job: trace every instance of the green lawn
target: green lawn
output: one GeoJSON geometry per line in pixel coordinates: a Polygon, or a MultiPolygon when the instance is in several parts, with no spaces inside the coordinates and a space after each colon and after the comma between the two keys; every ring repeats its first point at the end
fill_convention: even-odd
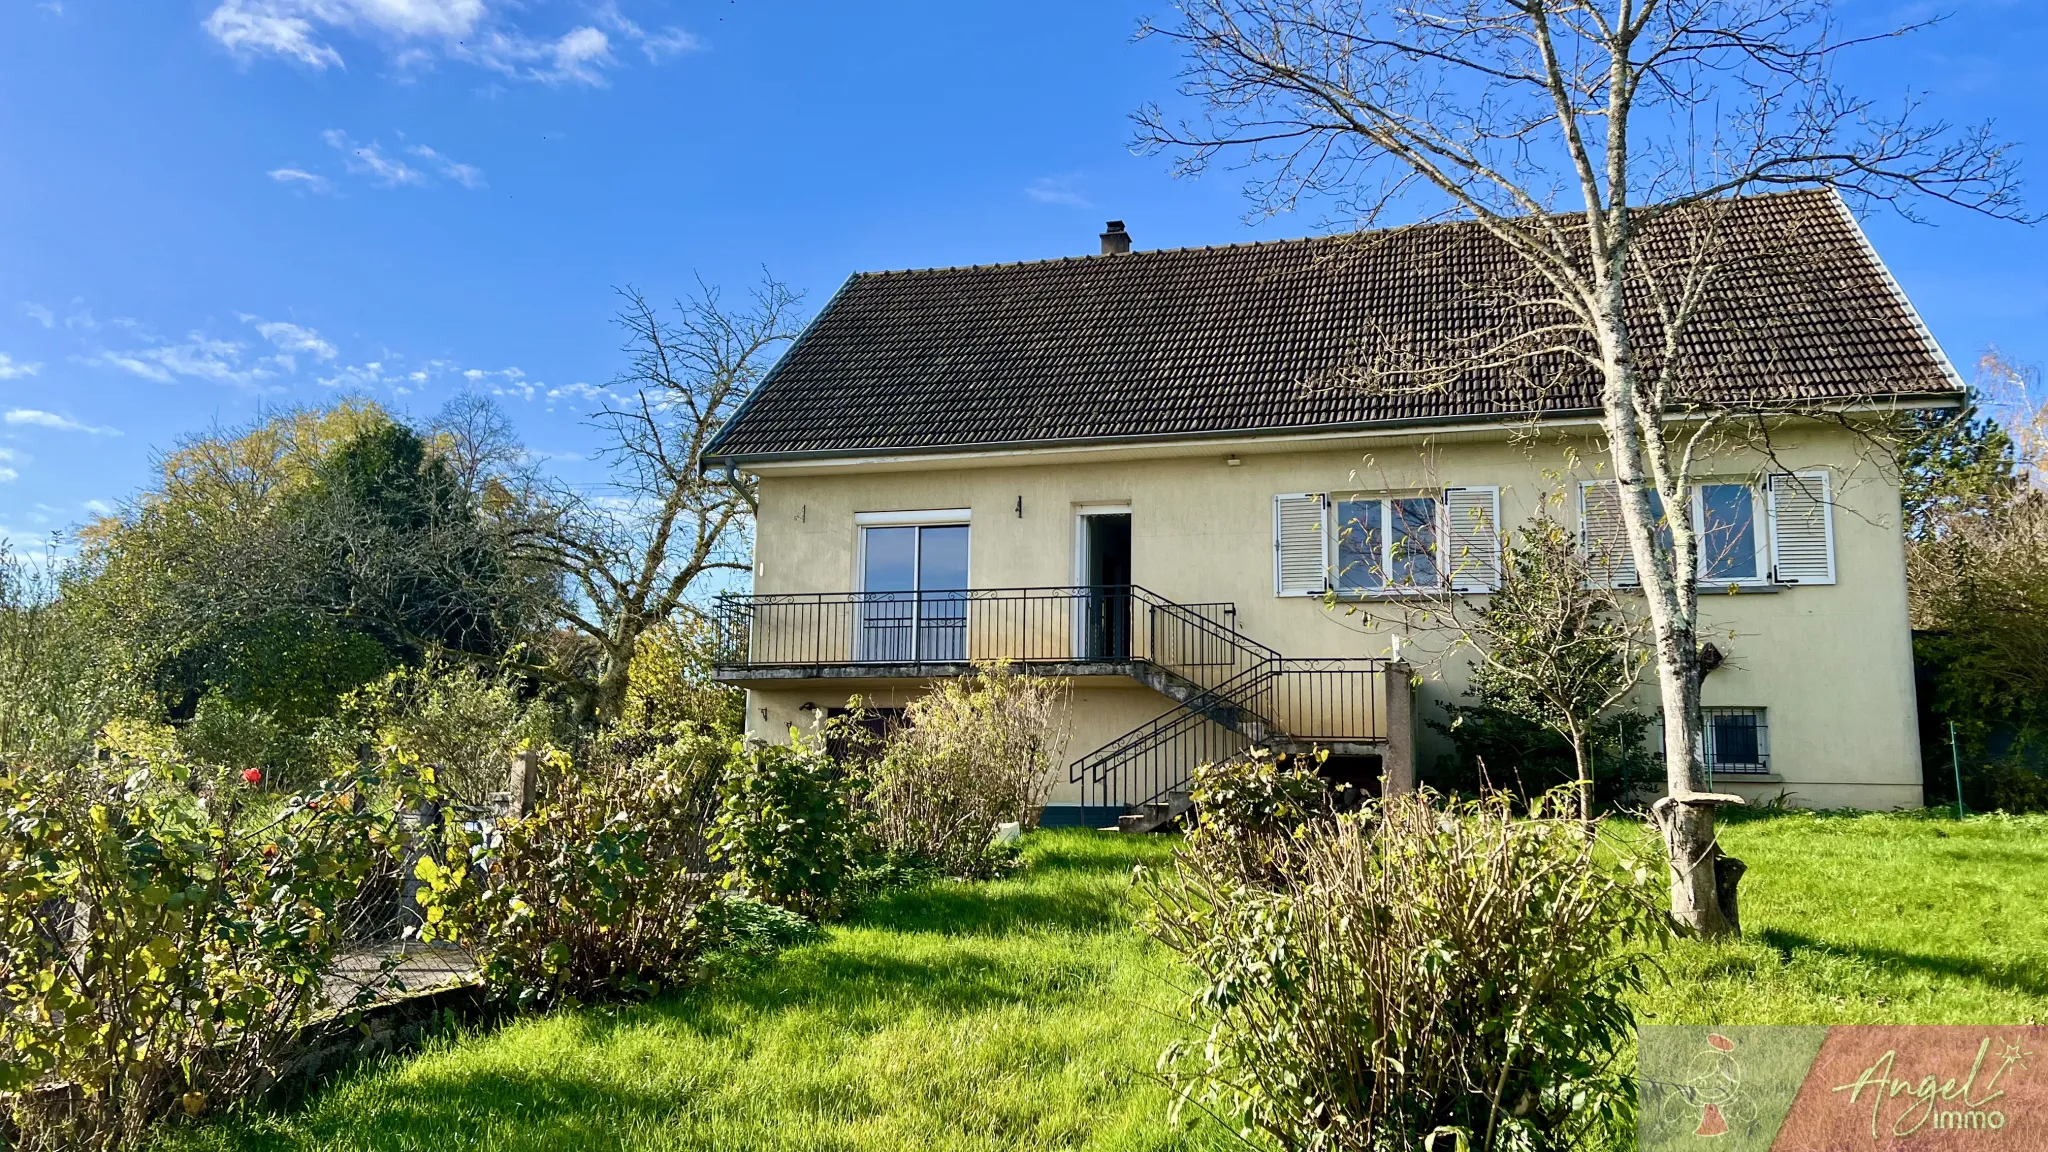
{"type": "Polygon", "coordinates": [[[816,943],[788,951],[746,975],[646,1006],[616,1011],[563,1012],[384,1063],[315,1097],[302,1112],[188,1129],[168,1143],[180,1148],[385,1150],[840,1149],[1216,1149],[1235,1143],[1210,1124],[1168,1125],[1166,1095],[1149,1073],[1174,1031],[1175,996],[1165,984],[1167,959],[1131,929],[1131,866],[1166,861],[1171,840],[1062,830],[1032,834],[1021,875],[991,884],[940,884],[885,898],[816,943]]]}
{"type": "MultiPolygon", "coordinates": [[[[1224,1148],[1234,1143],[1210,1121],[1168,1126],[1165,1095],[1148,1074],[1159,1051],[1178,1031],[1167,961],[1132,931],[1128,872],[1135,862],[1163,862],[1171,840],[1046,831],[1027,841],[1028,869],[1017,878],[987,885],[943,884],[897,895],[749,974],[648,1006],[533,1019],[378,1065],[327,1090],[297,1112],[180,1130],[168,1143],[179,1149],[865,1149],[1224,1148]]],[[[2036,1022],[2048,1020],[2048,819],[1784,816],[1731,824],[1724,842],[1752,865],[1744,890],[1747,942],[1722,946],[1676,944],[1662,959],[1674,983],[1649,997],[1643,1012],[1659,1022],[2036,1022]]]]}
{"type": "Polygon", "coordinates": [[[1755,1024],[1778,1023],[2048,1023],[2048,817],[1973,816],[1961,821],[1935,815],[1786,815],[1753,815],[1725,825],[1721,838],[1727,849],[1750,865],[1742,886],[1745,939],[1737,945],[1676,945],[1664,959],[1671,983],[1649,999],[1645,1022],[1755,1024]]]}

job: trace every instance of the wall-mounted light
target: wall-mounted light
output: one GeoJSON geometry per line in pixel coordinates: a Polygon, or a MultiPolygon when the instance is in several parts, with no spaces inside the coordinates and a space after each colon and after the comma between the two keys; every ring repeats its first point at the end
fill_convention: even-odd
{"type": "Polygon", "coordinates": [[[1023,518],[1023,502],[1021,494],[1016,497],[1016,514],[1018,518],[1023,518]]]}
{"type": "Polygon", "coordinates": [[[1242,463],[1241,459],[1236,454],[1232,454],[1227,457],[1225,462],[1227,466],[1234,467],[1239,467],[1242,463]]]}

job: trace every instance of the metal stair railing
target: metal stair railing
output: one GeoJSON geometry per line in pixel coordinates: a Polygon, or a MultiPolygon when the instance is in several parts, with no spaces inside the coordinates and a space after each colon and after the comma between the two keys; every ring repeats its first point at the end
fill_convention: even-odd
{"type": "Polygon", "coordinates": [[[1199,693],[1165,714],[1133,730],[1070,766],[1070,779],[1084,786],[1084,804],[1107,808],[1135,808],[1161,799],[1187,786],[1196,766],[1232,759],[1280,734],[1269,718],[1278,660],[1261,662],[1214,689],[1199,693]]]}
{"type": "Polygon", "coordinates": [[[1146,608],[1149,663],[1179,680],[1188,693],[1177,708],[1137,728],[1070,766],[1070,781],[1084,785],[1084,801],[1099,807],[1133,807],[1155,801],[1186,785],[1196,765],[1231,758],[1273,737],[1273,685],[1283,660],[1278,652],[1226,626],[1141,588],[1133,588],[1133,597],[1146,608]]]}

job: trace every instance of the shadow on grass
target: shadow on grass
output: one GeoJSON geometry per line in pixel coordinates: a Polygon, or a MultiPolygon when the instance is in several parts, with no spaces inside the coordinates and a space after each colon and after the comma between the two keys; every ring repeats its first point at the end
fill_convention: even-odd
{"type": "Polygon", "coordinates": [[[2048,998],[2048,963],[2001,964],[1952,955],[1933,955],[1866,945],[1836,943],[1777,928],[1767,928],[1761,935],[1763,943],[1788,957],[1800,950],[1843,959],[1864,961],[1882,968],[1904,967],[1934,975],[2036,997],[2048,998]]]}
{"type": "Polygon", "coordinates": [[[554,1067],[543,1070],[494,1070],[418,1076],[398,1091],[380,1092],[373,1107],[354,1107],[346,1097],[329,1097],[283,1130],[263,1122],[234,1132],[216,1131],[208,1147],[254,1150],[283,1150],[310,1146],[411,1152],[424,1148],[488,1147],[498,1152],[616,1147],[619,1132],[687,1126],[687,1096],[675,1092],[640,1089],[554,1067]]]}

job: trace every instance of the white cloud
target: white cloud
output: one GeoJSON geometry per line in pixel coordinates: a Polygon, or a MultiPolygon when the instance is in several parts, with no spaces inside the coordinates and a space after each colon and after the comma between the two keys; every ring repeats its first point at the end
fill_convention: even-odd
{"type": "Polygon", "coordinates": [[[351,174],[369,176],[379,187],[394,187],[402,185],[424,185],[427,181],[425,174],[402,161],[385,156],[377,143],[359,144],[339,129],[330,129],[323,133],[323,137],[329,145],[344,154],[344,163],[351,174]]]}
{"type": "Polygon", "coordinates": [[[617,32],[627,40],[638,44],[649,61],[656,62],[684,52],[698,50],[703,46],[700,40],[688,32],[672,25],[652,34],[624,15],[613,0],[604,4],[596,10],[595,17],[601,23],[617,32]]]}
{"type": "Polygon", "coordinates": [[[266,53],[293,59],[316,70],[342,66],[342,57],[317,37],[313,21],[296,10],[318,6],[283,3],[265,3],[260,0],[228,0],[212,12],[203,23],[206,31],[232,52],[245,56],[266,53]]]}
{"type": "Polygon", "coordinates": [[[425,69],[444,56],[516,78],[545,82],[603,83],[602,70],[616,65],[610,32],[638,47],[649,61],[656,62],[702,46],[692,34],[673,26],[650,32],[622,14],[613,0],[597,8],[594,19],[605,27],[579,25],[557,35],[537,35],[510,24],[505,15],[524,6],[513,0],[222,0],[202,22],[207,32],[243,60],[265,55],[291,60],[316,71],[346,66],[333,39],[342,34],[383,44],[397,70],[425,69]]]}
{"type": "Polygon", "coordinates": [[[412,145],[407,151],[427,162],[442,176],[469,189],[480,188],[484,182],[482,170],[470,164],[457,162],[426,145],[412,145]]]}
{"type": "Polygon", "coordinates": [[[300,169],[287,167],[270,170],[267,174],[273,181],[305,191],[321,194],[331,193],[334,185],[325,177],[300,169]]]}
{"type": "Polygon", "coordinates": [[[1078,208],[1090,208],[1095,206],[1077,189],[1081,179],[1076,175],[1038,177],[1025,188],[1025,195],[1032,200],[1039,203],[1078,208]]]}
{"type": "Polygon", "coordinates": [[[0,381],[35,375],[39,372],[41,365],[35,362],[25,363],[14,361],[8,354],[0,353],[0,381]]]}
{"type": "MultiPolygon", "coordinates": [[[[484,186],[484,173],[477,166],[457,161],[433,148],[422,144],[405,146],[405,152],[421,161],[426,167],[417,167],[398,156],[386,153],[379,142],[360,143],[342,129],[327,129],[321,137],[329,146],[342,154],[345,168],[352,175],[367,177],[375,185],[383,188],[433,186],[436,176],[471,190],[484,186]]],[[[299,169],[283,168],[271,172],[272,178],[281,182],[304,181],[322,191],[330,189],[332,184],[323,177],[299,169]]]]}
{"type": "Polygon", "coordinates": [[[112,368],[163,384],[186,378],[249,387],[298,372],[297,356],[305,353],[325,362],[338,356],[338,349],[312,328],[288,322],[265,321],[255,315],[241,314],[238,319],[251,326],[275,351],[263,353],[240,340],[224,339],[195,330],[179,343],[156,342],[130,350],[101,350],[85,359],[87,363],[112,368]]]}
{"type": "Polygon", "coordinates": [[[338,349],[313,329],[288,322],[266,322],[245,314],[240,319],[252,324],[261,335],[283,353],[308,353],[321,360],[333,360],[338,354],[338,349]]]}
{"type": "Polygon", "coordinates": [[[93,435],[120,436],[120,431],[112,427],[89,425],[59,414],[37,409],[18,408],[7,411],[4,415],[4,422],[9,425],[28,425],[70,432],[82,432],[93,435]]]}
{"type": "Polygon", "coordinates": [[[184,343],[164,345],[127,352],[104,352],[96,360],[159,383],[171,383],[179,377],[188,377],[220,383],[253,384],[275,374],[261,363],[250,367],[244,364],[245,345],[238,342],[215,339],[194,331],[184,343]]]}
{"type": "Polygon", "coordinates": [[[0,483],[13,482],[19,478],[20,472],[11,465],[19,464],[27,464],[28,458],[24,454],[0,447],[0,483]]]}
{"type": "Polygon", "coordinates": [[[83,508],[96,516],[104,517],[113,515],[116,510],[115,506],[107,501],[96,499],[88,499],[81,504],[83,508]]]}
{"type": "Polygon", "coordinates": [[[55,323],[55,313],[50,308],[34,302],[23,302],[22,307],[23,313],[46,329],[52,328],[55,323]]]}

